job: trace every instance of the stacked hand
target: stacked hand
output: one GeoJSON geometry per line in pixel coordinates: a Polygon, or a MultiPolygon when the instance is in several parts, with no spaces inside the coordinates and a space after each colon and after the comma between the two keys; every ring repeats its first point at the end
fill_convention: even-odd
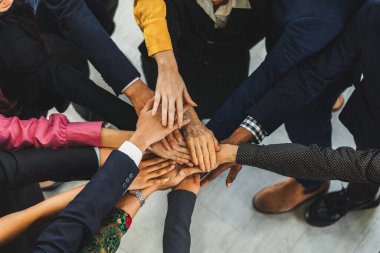
{"type": "MultiPolygon", "coordinates": [[[[147,147],[163,139],[169,134],[179,127],[178,123],[174,124],[173,128],[169,128],[165,127],[161,124],[160,118],[160,114],[153,116],[152,115],[153,98],[147,104],[140,112],[136,130],[130,140],[133,143],[143,151],[145,151],[147,147]]],[[[185,119],[183,123],[185,125],[191,121],[189,119],[185,119]]]]}

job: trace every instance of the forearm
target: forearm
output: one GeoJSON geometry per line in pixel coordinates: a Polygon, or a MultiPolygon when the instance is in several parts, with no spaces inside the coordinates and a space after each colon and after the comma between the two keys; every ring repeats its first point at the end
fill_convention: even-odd
{"type": "Polygon", "coordinates": [[[154,95],[154,91],[153,91],[143,82],[139,79],[134,83],[126,89],[125,89],[123,93],[129,98],[138,115],[142,109],[146,104],[154,95]]]}
{"type": "Polygon", "coordinates": [[[202,122],[199,118],[194,108],[192,107],[191,107],[184,113],[184,117],[187,118],[191,119],[190,120],[190,123],[183,127],[185,128],[185,129],[192,126],[192,125],[197,124],[202,124],[202,122]]]}
{"type": "Polygon", "coordinates": [[[124,142],[129,140],[132,136],[134,132],[132,131],[115,130],[113,129],[102,128],[101,133],[101,146],[107,148],[119,148],[124,142]]]}
{"type": "Polygon", "coordinates": [[[38,224],[42,223],[52,218],[65,208],[83,188],[85,186],[80,186],[69,191],[59,194],[27,209],[10,214],[0,218],[0,246],[10,242],[32,226],[38,224]]]}
{"type": "Polygon", "coordinates": [[[378,165],[380,162],[380,154],[378,150],[356,151],[352,148],[346,147],[339,148],[335,150],[328,148],[321,148],[314,145],[308,147],[297,144],[279,144],[264,146],[265,145],[241,144],[237,152],[236,162],[240,164],[254,166],[286,176],[309,179],[323,179],[338,180],[362,183],[371,183],[380,184],[380,170],[378,165]]]}
{"type": "MultiPolygon", "coordinates": [[[[129,194],[125,194],[118,202],[115,206],[115,207],[120,209],[126,212],[133,219],[141,207],[139,200],[134,196],[129,194]]],[[[147,187],[149,188],[142,189],[141,192],[146,201],[147,200],[151,194],[155,192],[154,188],[152,187],[147,187]]]]}

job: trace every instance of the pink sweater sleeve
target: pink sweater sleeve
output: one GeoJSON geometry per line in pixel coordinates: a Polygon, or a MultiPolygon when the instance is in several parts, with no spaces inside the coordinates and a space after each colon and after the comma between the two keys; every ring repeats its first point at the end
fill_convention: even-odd
{"type": "Polygon", "coordinates": [[[81,122],[71,123],[64,114],[52,114],[49,119],[42,117],[38,119],[21,120],[17,117],[13,117],[7,118],[0,114],[0,150],[9,150],[29,147],[40,148],[52,148],[74,146],[101,146],[101,132],[102,122],[81,122]]]}

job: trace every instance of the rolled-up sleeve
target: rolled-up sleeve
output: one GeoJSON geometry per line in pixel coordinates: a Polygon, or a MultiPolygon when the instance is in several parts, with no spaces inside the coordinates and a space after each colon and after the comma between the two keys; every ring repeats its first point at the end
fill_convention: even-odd
{"type": "Polygon", "coordinates": [[[143,31],[146,45],[147,46],[149,57],[159,52],[173,49],[168,29],[166,18],[166,5],[164,0],[135,0],[134,7],[134,15],[137,23],[141,30],[143,31]]]}
{"type": "Polygon", "coordinates": [[[102,122],[81,122],[71,123],[64,114],[52,114],[49,119],[42,117],[38,119],[21,120],[17,117],[8,117],[0,116],[0,150],[8,150],[31,147],[38,148],[53,148],[73,146],[101,146],[101,130],[102,122]]]}

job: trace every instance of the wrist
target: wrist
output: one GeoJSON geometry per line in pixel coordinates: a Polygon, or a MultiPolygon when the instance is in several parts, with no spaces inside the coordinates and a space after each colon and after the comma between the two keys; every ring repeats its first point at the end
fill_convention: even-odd
{"type": "Polygon", "coordinates": [[[144,153],[146,149],[150,146],[149,142],[144,139],[146,138],[134,134],[129,141],[130,142],[134,144],[137,148],[139,148],[142,153],[144,153]]]}
{"type": "Polygon", "coordinates": [[[173,71],[178,72],[178,67],[174,54],[173,50],[165,50],[167,51],[163,51],[159,52],[154,55],[153,56],[157,64],[158,70],[159,71],[173,71]]]}
{"type": "Polygon", "coordinates": [[[141,193],[145,199],[146,201],[150,196],[150,195],[154,193],[157,189],[153,186],[149,187],[148,187],[141,190],[141,193]]]}
{"type": "Polygon", "coordinates": [[[251,132],[242,127],[238,127],[233,133],[233,134],[224,141],[223,142],[223,143],[235,145],[238,145],[243,142],[251,142],[254,137],[251,132]]]}
{"type": "Polygon", "coordinates": [[[130,100],[135,109],[138,114],[150,99],[154,96],[154,92],[143,82],[139,79],[129,87],[123,92],[130,100]]]}

